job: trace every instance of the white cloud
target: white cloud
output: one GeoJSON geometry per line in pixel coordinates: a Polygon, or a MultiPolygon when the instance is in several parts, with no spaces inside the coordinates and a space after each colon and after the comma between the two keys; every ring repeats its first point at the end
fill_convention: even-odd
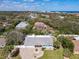
{"type": "MultiPolygon", "coordinates": [[[[37,0],[35,0],[23,0],[27,2],[33,2],[37,0]]],[[[51,0],[39,0],[42,1],[44,1],[47,2],[51,0]]]]}
{"type": "MultiPolygon", "coordinates": [[[[15,11],[19,11],[32,10],[38,10],[36,9],[40,10],[39,9],[38,7],[41,5],[39,4],[34,2],[35,3],[28,3],[24,2],[22,3],[14,1],[12,2],[8,0],[4,1],[0,6],[0,10],[3,11],[3,10],[6,11],[14,10],[15,11]]],[[[35,0],[30,0],[28,1],[32,2],[35,0]]]]}
{"type": "Polygon", "coordinates": [[[51,0],[42,0],[47,2],[51,0]]]}
{"type": "Polygon", "coordinates": [[[34,2],[36,0],[25,0],[23,1],[30,2],[34,2]]]}

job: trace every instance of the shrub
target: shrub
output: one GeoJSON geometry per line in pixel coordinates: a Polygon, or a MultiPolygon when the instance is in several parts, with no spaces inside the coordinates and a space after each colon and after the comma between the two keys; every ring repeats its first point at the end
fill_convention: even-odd
{"type": "Polygon", "coordinates": [[[4,49],[5,53],[7,54],[13,50],[14,46],[12,45],[8,45],[10,46],[5,46],[4,49]]]}
{"type": "Polygon", "coordinates": [[[64,54],[65,57],[70,57],[72,55],[72,51],[71,53],[69,49],[64,49],[63,53],[64,51],[64,54]]]}
{"type": "Polygon", "coordinates": [[[8,33],[7,36],[6,44],[9,45],[17,45],[22,44],[24,40],[24,35],[20,32],[16,31],[12,31],[8,33]]]}
{"type": "Polygon", "coordinates": [[[63,48],[66,48],[64,49],[68,48],[69,50],[69,51],[73,52],[74,48],[74,45],[72,41],[67,38],[63,37],[59,37],[58,39],[61,43],[63,48]]]}
{"type": "Polygon", "coordinates": [[[57,49],[61,48],[60,47],[60,42],[59,41],[55,41],[54,43],[54,47],[57,49]]]}
{"type": "Polygon", "coordinates": [[[15,48],[17,49],[13,49],[15,50],[11,52],[11,57],[16,57],[19,53],[19,48],[15,48]]]}

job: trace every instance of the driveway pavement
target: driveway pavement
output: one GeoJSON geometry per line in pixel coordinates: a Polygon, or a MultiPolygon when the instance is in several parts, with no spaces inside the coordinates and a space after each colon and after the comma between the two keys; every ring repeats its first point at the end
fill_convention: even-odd
{"type": "Polygon", "coordinates": [[[20,48],[20,55],[22,59],[36,59],[42,56],[44,52],[40,49],[42,48],[29,47],[24,47],[20,48]],[[38,49],[37,51],[35,50],[38,49]]]}

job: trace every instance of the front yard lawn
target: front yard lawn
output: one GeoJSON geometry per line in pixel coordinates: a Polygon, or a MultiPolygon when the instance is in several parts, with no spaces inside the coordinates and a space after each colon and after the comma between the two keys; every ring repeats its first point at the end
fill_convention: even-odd
{"type": "Polygon", "coordinates": [[[60,49],[54,50],[45,50],[44,53],[43,57],[39,58],[42,59],[64,59],[63,53],[63,49],[61,47],[60,49]]]}
{"type": "Polygon", "coordinates": [[[79,55],[73,55],[69,58],[72,59],[79,59],[79,55]]]}
{"type": "Polygon", "coordinates": [[[5,59],[5,55],[3,49],[0,48],[0,59],[5,59]]]}

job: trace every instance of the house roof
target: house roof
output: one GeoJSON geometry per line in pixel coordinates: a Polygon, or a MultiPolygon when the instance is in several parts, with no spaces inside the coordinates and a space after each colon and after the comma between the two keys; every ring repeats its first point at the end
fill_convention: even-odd
{"type": "Polygon", "coordinates": [[[27,24],[29,23],[24,22],[20,22],[16,27],[17,28],[24,28],[29,25],[27,24]]]}
{"type": "Polygon", "coordinates": [[[63,16],[59,16],[59,18],[63,19],[65,17],[63,16]]]}
{"type": "Polygon", "coordinates": [[[79,40],[79,36],[74,36],[75,41],[76,40],[79,40]]]}
{"type": "Polygon", "coordinates": [[[6,43],[6,39],[4,37],[0,37],[0,47],[4,47],[6,43]]]}
{"type": "Polygon", "coordinates": [[[32,18],[37,18],[37,14],[33,13],[32,13],[28,16],[32,18]]]}
{"type": "Polygon", "coordinates": [[[47,27],[46,24],[45,24],[42,22],[37,22],[36,21],[35,26],[36,28],[40,27],[39,28],[41,27],[43,28],[47,27]]]}
{"type": "Polygon", "coordinates": [[[29,46],[42,45],[48,45],[46,46],[54,44],[53,43],[53,37],[49,35],[29,35],[25,37],[25,41],[24,44],[25,46],[29,46]]]}

